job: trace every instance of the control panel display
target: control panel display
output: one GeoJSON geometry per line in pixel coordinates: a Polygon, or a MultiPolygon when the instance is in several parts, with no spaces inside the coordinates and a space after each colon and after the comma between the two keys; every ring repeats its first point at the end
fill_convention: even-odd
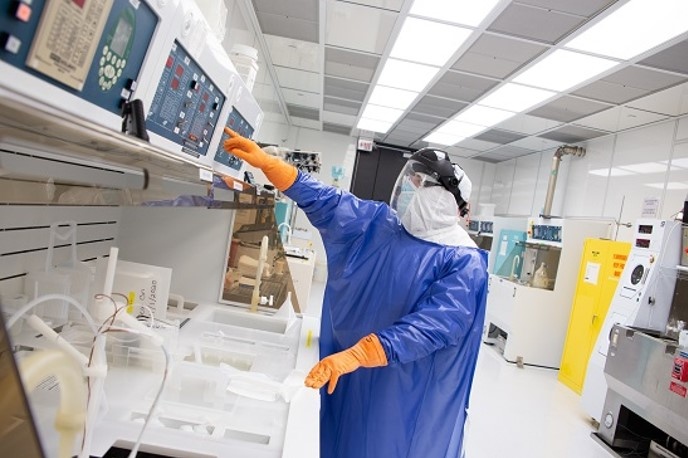
{"type": "Polygon", "coordinates": [[[164,137],[182,146],[184,152],[194,157],[206,156],[208,149],[208,143],[218,121],[218,117],[225,101],[225,96],[179,43],[175,42],[168,57],[149,112],[146,123],[148,130],[164,137]]]}
{"type": "Polygon", "coordinates": [[[139,77],[148,49],[160,19],[145,1],[83,0],[61,1],[31,0],[33,1],[0,2],[4,5],[13,4],[0,11],[0,60],[54,86],[120,116],[122,101],[130,96],[139,77]]]}
{"type": "MultiPolygon", "coordinates": [[[[253,135],[254,129],[234,107],[230,114],[226,126],[244,137],[250,138],[253,135]]],[[[215,162],[222,164],[235,170],[240,170],[243,162],[242,160],[226,152],[223,147],[224,143],[229,137],[224,131],[214,158],[215,162]]]]}

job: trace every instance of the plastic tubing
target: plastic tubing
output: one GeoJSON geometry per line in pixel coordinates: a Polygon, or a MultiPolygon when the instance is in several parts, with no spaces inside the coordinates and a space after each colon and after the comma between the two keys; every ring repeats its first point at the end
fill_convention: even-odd
{"type": "Polygon", "coordinates": [[[86,418],[86,386],[81,374],[81,369],[76,367],[69,356],[58,350],[45,350],[34,353],[19,361],[19,369],[27,391],[34,391],[47,376],[56,376],[60,389],[60,405],[55,418],[55,427],[60,435],[59,451],[58,458],[69,458],[73,456],[72,452],[76,437],[82,429],[86,418]]]}
{"type": "Polygon", "coordinates": [[[49,294],[38,297],[23,306],[13,314],[7,322],[6,325],[9,330],[16,322],[21,317],[36,306],[43,302],[51,300],[64,300],[78,309],[84,316],[94,335],[97,335],[97,328],[91,316],[83,305],[74,299],[72,297],[60,294],[49,294]]]}

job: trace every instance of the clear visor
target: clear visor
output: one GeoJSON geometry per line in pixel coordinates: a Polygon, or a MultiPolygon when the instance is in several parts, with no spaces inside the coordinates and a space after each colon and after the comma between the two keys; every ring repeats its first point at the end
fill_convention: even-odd
{"type": "Polygon", "coordinates": [[[437,186],[443,186],[438,181],[431,176],[421,171],[426,169],[424,165],[416,161],[408,161],[400,173],[393,188],[390,202],[390,206],[397,212],[400,219],[406,211],[417,190],[424,187],[437,186]]]}

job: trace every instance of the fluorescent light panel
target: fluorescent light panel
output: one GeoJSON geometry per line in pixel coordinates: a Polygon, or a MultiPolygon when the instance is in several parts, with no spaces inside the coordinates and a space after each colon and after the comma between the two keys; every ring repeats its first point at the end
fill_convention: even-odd
{"type": "Polygon", "coordinates": [[[409,17],[405,20],[389,57],[438,66],[443,66],[472,33],[471,30],[417,18],[409,17]]]}
{"type": "Polygon", "coordinates": [[[528,87],[508,82],[483,99],[476,102],[480,105],[501,109],[518,113],[526,110],[542,102],[555,95],[557,93],[540,89],[528,87]]]}
{"type": "Polygon", "coordinates": [[[463,111],[452,119],[455,121],[464,122],[489,127],[496,125],[516,115],[515,113],[503,110],[477,105],[475,105],[463,111]]]}
{"type": "Polygon", "coordinates": [[[476,27],[484,20],[499,2],[498,0],[415,0],[409,13],[410,14],[476,27]]]}
{"type": "Polygon", "coordinates": [[[394,59],[388,59],[377,82],[378,85],[418,92],[424,89],[439,70],[438,68],[420,64],[402,61],[394,59]]]}
{"type": "Polygon", "coordinates": [[[404,110],[413,102],[419,93],[377,85],[373,89],[371,96],[368,101],[369,104],[384,106],[404,110]]]}
{"type": "Polygon", "coordinates": [[[467,138],[456,135],[450,134],[437,132],[433,132],[424,138],[423,140],[430,143],[434,143],[448,146],[459,142],[467,138]]]}
{"type": "Polygon", "coordinates": [[[357,126],[358,129],[366,130],[381,133],[386,133],[390,129],[394,122],[389,122],[371,119],[365,118],[361,118],[358,123],[357,126]]]}
{"type": "Polygon", "coordinates": [[[688,0],[631,0],[565,44],[567,48],[628,60],[649,50],[683,33],[688,31],[688,0]]]}
{"type": "Polygon", "coordinates": [[[488,127],[463,122],[459,122],[450,120],[435,130],[438,133],[456,136],[464,138],[470,137],[486,129],[488,127]]]}
{"type": "Polygon", "coordinates": [[[513,82],[556,91],[564,91],[608,70],[619,63],[615,61],[559,49],[553,52],[540,61],[531,66],[515,78],[513,82]]]}
{"type": "Polygon", "coordinates": [[[376,105],[368,104],[365,108],[361,116],[363,118],[388,122],[393,124],[402,115],[404,111],[402,110],[386,107],[376,105]]]}

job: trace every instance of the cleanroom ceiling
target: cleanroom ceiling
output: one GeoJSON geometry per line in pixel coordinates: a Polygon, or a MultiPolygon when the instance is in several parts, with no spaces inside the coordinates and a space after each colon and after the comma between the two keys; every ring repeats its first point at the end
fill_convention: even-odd
{"type": "Polygon", "coordinates": [[[427,4],[437,4],[447,13],[434,16],[421,8],[421,0],[340,0],[240,0],[250,3],[252,19],[261,29],[259,44],[275,83],[281,110],[291,125],[376,140],[408,147],[441,146],[454,156],[497,162],[566,144],[575,143],[688,114],[688,3],[684,0],[469,0],[422,0],[427,4]],[[642,24],[633,25],[633,30],[611,34],[600,29],[615,22],[632,24],[632,13],[645,3],[653,5],[642,24]],[[664,18],[678,15],[683,18],[672,25],[664,18]],[[638,37],[650,38],[648,43],[636,42],[638,37]]]}

